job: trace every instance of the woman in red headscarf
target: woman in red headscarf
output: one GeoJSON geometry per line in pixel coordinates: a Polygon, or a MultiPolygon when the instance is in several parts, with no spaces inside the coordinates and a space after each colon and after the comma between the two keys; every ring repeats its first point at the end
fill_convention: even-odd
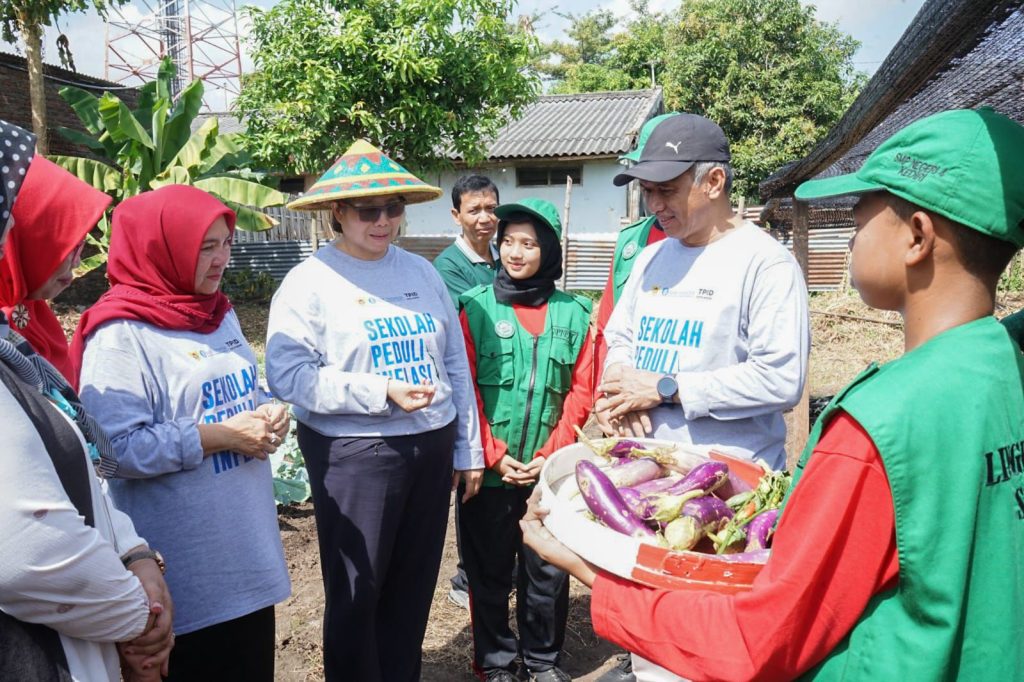
{"type": "Polygon", "coordinates": [[[30,169],[33,181],[25,184],[13,208],[13,220],[18,229],[12,231],[6,247],[6,255],[0,262],[0,306],[14,330],[28,341],[36,352],[47,360],[75,387],[76,381],[68,353],[68,342],[61,324],[47,303],[70,285],[87,233],[95,226],[111,201],[109,197],[39,155],[34,159],[30,169]]]}
{"type": "Polygon", "coordinates": [[[285,407],[271,403],[259,387],[257,362],[220,283],[229,258],[236,214],[214,197],[193,187],[169,186],[128,199],[114,210],[108,268],[112,288],[82,317],[73,341],[72,356],[81,364],[81,400],[110,436],[117,462],[109,473],[113,498],[166,560],[166,580],[175,599],[174,627],[176,642],[170,661],[170,680],[232,679],[273,680],[274,604],[286,598],[291,590],[277,523],[270,464],[267,459],[287,433],[289,422],[285,407]]]}

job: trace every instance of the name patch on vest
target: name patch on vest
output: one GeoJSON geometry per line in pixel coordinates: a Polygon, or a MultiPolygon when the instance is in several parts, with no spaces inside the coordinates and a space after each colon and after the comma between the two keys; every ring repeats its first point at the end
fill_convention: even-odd
{"type": "Polygon", "coordinates": [[[552,337],[556,339],[564,340],[570,343],[573,343],[576,337],[576,332],[569,328],[561,327],[552,327],[551,332],[552,337]]]}
{"type": "MultiPolygon", "coordinates": [[[[986,486],[993,486],[1009,482],[1015,478],[1019,480],[1024,471],[1024,440],[1000,447],[993,451],[985,454],[986,466],[986,486]]],[[[1014,499],[1017,506],[1016,515],[1019,520],[1024,520],[1024,485],[1017,485],[1014,491],[1014,499]]]]}

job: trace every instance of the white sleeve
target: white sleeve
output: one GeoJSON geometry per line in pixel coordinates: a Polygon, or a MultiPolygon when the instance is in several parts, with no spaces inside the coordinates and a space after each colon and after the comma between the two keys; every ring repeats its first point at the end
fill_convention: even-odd
{"type": "Polygon", "coordinates": [[[807,291],[803,276],[796,262],[789,259],[768,266],[758,274],[751,292],[748,317],[748,356],[744,362],[714,370],[678,373],[677,377],[681,404],[686,418],[690,420],[709,416],[721,420],[741,419],[789,409],[799,401],[806,378],[810,339],[807,291]]]}
{"type": "Polygon", "coordinates": [[[446,308],[444,366],[452,388],[452,400],[456,410],[456,423],[457,431],[454,455],[454,469],[458,471],[485,468],[485,463],[480,434],[479,414],[460,320],[443,281],[437,273],[431,269],[431,286],[446,308]]]}
{"type": "MultiPolygon", "coordinates": [[[[148,600],[138,579],[121,564],[118,550],[94,528],[86,525],[68,498],[40,438],[28,417],[5,388],[0,386],[0,410],[5,416],[5,443],[0,452],[4,475],[0,477],[0,594],[0,609],[19,620],[46,625],[67,636],[91,641],[108,642],[130,640],[142,633],[148,618],[148,600]]],[[[112,519],[114,536],[124,551],[141,542],[126,517],[112,519]]],[[[98,485],[93,482],[94,507],[108,503],[98,485]]],[[[97,524],[106,523],[106,514],[98,513],[97,524]]]]}
{"type": "Polygon", "coordinates": [[[388,378],[370,373],[344,371],[338,367],[325,364],[321,350],[323,339],[321,319],[324,313],[319,304],[316,292],[296,278],[287,277],[272,300],[268,322],[265,368],[268,385],[275,398],[318,414],[354,414],[378,416],[390,416],[391,408],[387,396],[388,378]]]}
{"type": "Polygon", "coordinates": [[[643,277],[643,273],[657,249],[651,248],[641,252],[614,307],[604,331],[604,335],[608,350],[602,371],[615,364],[624,364],[634,368],[634,347],[633,320],[637,294],[643,277]]]}

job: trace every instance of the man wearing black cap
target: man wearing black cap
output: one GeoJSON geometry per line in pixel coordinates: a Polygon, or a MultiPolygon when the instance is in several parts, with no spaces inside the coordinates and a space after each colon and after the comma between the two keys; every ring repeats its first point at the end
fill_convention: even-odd
{"type": "Polygon", "coordinates": [[[742,457],[761,459],[774,469],[785,466],[783,412],[798,401],[805,378],[809,339],[806,287],[798,265],[786,249],[758,227],[734,215],[729,198],[732,176],[728,143],[719,125],[694,114],[679,114],[663,120],[650,135],[636,165],[615,177],[615,185],[639,180],[649,207],[668,237],[641,252],[605,331],[609,349],[597,407],[601,417],[617,425],[621,433],[645,434],[715,448],[742,457]]]}

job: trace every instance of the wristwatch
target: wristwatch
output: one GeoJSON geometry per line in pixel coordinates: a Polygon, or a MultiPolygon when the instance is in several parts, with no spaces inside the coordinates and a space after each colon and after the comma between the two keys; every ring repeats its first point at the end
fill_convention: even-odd
{"type": "Polygon", "coordinates": [[[155,550],[149,548],[140,550],[128,554],[122,558],[123,565],[127,568],[134,562],[147,559],[152,559],[156,562],[161,574],[165,574],[166,570],[166,564],[161,554],[155,550]]]}
{"type": "Polygon", "coordinates": [[[658,393],[661,399],[662,403],[671,403],[675,401],[676,394],[678,393],[678,384],[674,376],[670,375],[663,375],[658,381],[656,387],[658,393]]]}

